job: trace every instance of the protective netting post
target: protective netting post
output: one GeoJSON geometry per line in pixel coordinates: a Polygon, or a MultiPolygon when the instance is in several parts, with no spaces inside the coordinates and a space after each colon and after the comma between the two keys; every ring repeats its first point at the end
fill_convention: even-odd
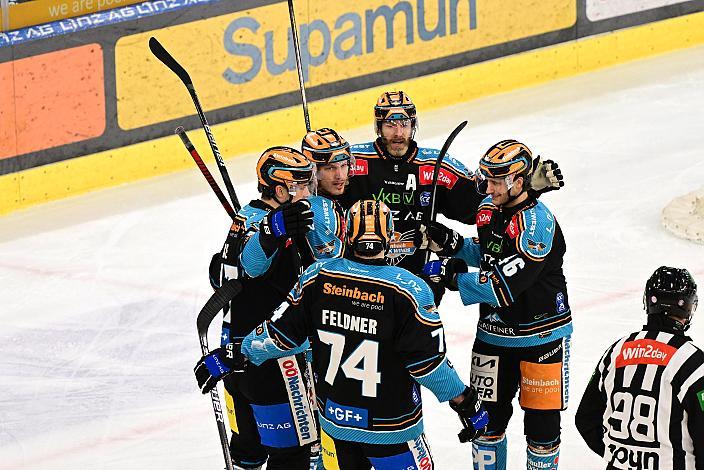
{"type": "Polygon", "coordinates": [[[704,244],[704,187],[673,200],[662,210],[662,222],[665,228],[672,233],[681,238],[704,244]]]}

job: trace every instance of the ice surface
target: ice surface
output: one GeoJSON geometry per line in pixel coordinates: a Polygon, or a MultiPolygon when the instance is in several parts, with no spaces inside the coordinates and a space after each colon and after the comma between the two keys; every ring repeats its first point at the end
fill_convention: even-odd
{"type": "MultiPolygon", "coordinates": [[[[0,469],[81,468],[152,468],[186,469],[223,467],[210,401],[197,392],[191,368],[200,354],[194,317],[211,292],[206,278],[210,255],[220,247],[229,225],[226,215],[195,168],[193,170],[33,208],[0,218],[0,469]]],[[[704,247],[672,237],[660,225],[660,211],[672,198],[704,186],[704,156],[700,142],[704,131],[704,47],[697,48],[440,110],[420,111],[419,141],[425,146],[440,147],[449,131],[462,119],[470,122],[450,151],[472,169],[483,151],[498,140],[512,137],[525,142],[538,154],[558,160],[568,183],[562,191],[543,196],[563,228],[568,246],[565,267],[575,326],[571,367],[571,406],[563,415],[562,469],[603,469],[600,459],[589,451],[573,427],[573,416],[586,383],[601,353],[612,341],[642,324],[641,295],[645,279],[661,264],[687,267],[704,286],[704,247]]],[[[426,430],[438,469],[470,469],[471,448],[456,441],[460,423],[450,409],[425,393],[426,430]]],[[[477,309],[463,307],[456,294],[447,294],[440,310],[447,330],[449,357],[467,381],[477,309]]],[[[253,155],[227,161],[242,202],[254,197],[253,155]]],[[[526,468],[521,409],[516,409],[509,431],[509,468],[526,468]]],[[[371,140],[371,125],[344,133],[351,142],[371,140]]],[[[691,333],[700,346],[704,345],[704,319],[698,313],[691,333]]],[[[217,326],[212,328],[211,344],[217,343],[217,326]]],[[[324,126],[324,120],[313,115],[313,125],[324,126]]]]}

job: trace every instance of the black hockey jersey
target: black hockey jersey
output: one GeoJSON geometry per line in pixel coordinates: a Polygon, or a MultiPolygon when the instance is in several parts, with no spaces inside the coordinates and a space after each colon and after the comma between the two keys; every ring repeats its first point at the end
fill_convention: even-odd
{"type": "Polygon", "coordinates": [[[465,305],[481,303],[477,338],[489,344],[511,347],[527,347],[546,343],[572,334],[571,313],[562,265],[566,247],[562,231],[554,216],[544,204],[530,197],[525,201],[511,208],[497,207],[491,203],[491,198],[487,197],[480,206],[476,218],[478,238],[465,238],[463,247],[456,256],[463,259],[471,266],[480,267],[480,272],[458,274],[458,285],[461,298],[465,305]]]}
{"type": "Polygon", "coordinates": [[[426,283],[405,269],[386,265],[382,259],[376,264],[362,263],[347,259],[331,259],[316,262],[304,272],[287,300],[269,321],[259,326],[243,340],[242,351],[253,363],[259,365],[265,360],[294,354],[304,349],[311,338],[321,428],[329,435],[337,439],[377,444],[403,443],[416,438],[423,432],[421,395],[418,384],[428,387],[440,401],[446,401],[462,393],[465,386],[445,357],[444,331],[430,290],[426,283]]]}
{"type": "Polygon", "coordinates": [[[576,415],[576,426],[590,448],[605,458],[608,469],[666,470],[704,469],[704,352],[693,344],[690,338],[647,327],[643,330],[622,338],[609,348],[602,357],[586,389],[576,415]]]}
{"type": "MultiPolygon", "coordinates": [[[[341,203],[346,210],[359,200],[373,198],[384,202],[393,211],[395,231],[387,257],[388,264],[401,266],[417,274],[421,272],[425,259],[425,252],[415,248],[413,239],[417,225],[430,211],[434,166],[440,152],[436,149],[419,148],[413,140],[405,158],[395,158],[385,153],[378,141],[363,144],[353,145],[351,150],[356,160],[354,173],[344,195],[339,198],[341,203]]],[[[464,165],[447,155],[443,160],[438,177],[436,197],[436,212],[463,223],[473,224],[477,207],[484,196],[477,192],[473,176],[464,165]]]]}

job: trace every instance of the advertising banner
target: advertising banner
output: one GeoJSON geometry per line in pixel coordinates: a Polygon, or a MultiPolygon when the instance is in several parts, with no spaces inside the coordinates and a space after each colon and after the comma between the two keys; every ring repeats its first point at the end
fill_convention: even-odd
{"type": "MultiPolygon", "coordinates": [[[[28,2],[13,4],[9,6],[7,18],[3,18],[5,23],[9,25],[9,29],[13,30],[93,13],[123,6],[142,2],[144,0],[33,0],[28,2]]],[[[3,30],[7,29],[3,25],[3,30]]]]}
{"type": "MultiPolygon", "coordinates": [[[[327,2],[309,0],[296,3],[305,79],[309,87],[370,75],[385,70],[411,65],[571,27],[576,21],[576,0],[507,0],[500,2],[479,2],[475,0],[366,0],[327,2]]],[[[286,3],[278,3],[262,7],[120,38],[116,47],[116,79],[118,102],[118,124],[125,131],[192,114],[188,94],[174,92],[178,85],[175,77],[151,56],[147,44],[149,36],[155,36],[189,71],[202,95],[201,99],[207,111],[259,100],[298,90],[295,60],[291,37],[286,3]]]]}

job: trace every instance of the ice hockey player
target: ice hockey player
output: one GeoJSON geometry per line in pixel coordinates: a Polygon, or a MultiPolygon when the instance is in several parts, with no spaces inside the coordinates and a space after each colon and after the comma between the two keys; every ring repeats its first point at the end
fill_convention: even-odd
{"type": "Polygon", "coordinates": [[[697,290],[695,282],[687,270],[663,266],[657,269],[646,283],[643,302],[647,315],[647,323],[641,330],[618,340],[603,355],[586,389],[575,418],[577,428],[589,447],[606,460],[608,469],[673,470],[704,469],[704,352],[685,335],[697,305],[697,290]]]}
{"type": "MultiPolygon", "coordinates": [[[[434,166],[440,153],[438,149],[420,148],[414,139],[418,126],[416,108],[410,97],[402,91],[384,92],[379,98],[374,108],[376,141],[355,145],[350,148],[355,158],[354,176],[350,181],[347,191],[339,199],[345,210],[360,199],[372,198],[384,202],[394,213],[395,230],[387,258],[389,264],[403,267],[417,274],[421,272],[425,259],[425,248],[418,240],[418,228],[426,213],[430,211],[434,166]]],[[[466,223],[474,223],[477,207],[484,197],[477,192],[473,176],[464,165],[450,156],[446,156],[441,166],[437,182],[436,211],[451,219],[466,223]]],[[[561,173],[554,162],[546,161],[534,166],[538,169],[532,190],[537,194],[561,187],[561,173]]]]}
{"type": "Polygon", "coordinates": [[[481,202],[476,215],[478,238],[465,238],[439,223],[432,223],[428,230],[429,247],[440,255],[457,257],[430,262],[424,268],[425,273],[458,290],[464,304],[481,303],[479,322],[472,354],[472,385],[476,387],[491,417],[487,432],[473,444],[474,468],[482,470],[506,469],[506,428],[512,413],[512,402],[518,390],[520,407],[524,410],[524,431],[527,442],[527,469],[558,469],[560,438],[560,411],[566,409],[568,398],[568,365],[572,327],[571,314],[562,266],[566,245],[560,226],[546,206],[530,195],[533,157],[527,146],[514,140],[504,140],[492,146],[481,159],[477,175],[480,190],[489,196],[481,202]],[[478,272],[467,272],[467,265],[481,268],[478,272]]]}
{"type": "Polygon", "coordinates": [[[333,129],[323,128],[307,133],[303,140],[301,146],[302,153],[312,162],[316,165],[317,194],[332,200],[336,200],[346,191],[354,164],[354,159],[351,153],[349,143],[333,129]]]}
{"type": "Polygon", "coordinates": [[[232,432],[230,448],[233,461],[238,468],[259,468],[268,460],[267,469],[309,469],[310,444],[317,439],[314,418],[306,399],[299,403],[300,396],[307,397],[303,381],[292,383],[288,380],[293,372],[301,374],[306,369],[302,355],[289,357],[289,367],[284,369],[274,362],[250,368],[243,374],[230,375],[231,369],[219,367],[226,353],[225,346],[231,342],[238,344],[249,331],[272,315],[273,311],[286,297],[299,275],[301,269],[316,259],[341,256],[343,249],[338,218],[331,204],[326,205],[316,198],[306,199],[310,193],[309,187],[314,179],[314,165],[295,149],[284,147],[273,147],[263,153],[257,164],[258,187],[262,197],[241,208],[229,232],[222,252],[211,262],[211,282],[216,289],[223,278],[239,278],[244,289],[233,301],[224,323],[220,347],[198,362],[195,370],[199,385],[204,393],[208,392],[220,378],[225,377],[226,400],[232,432]],[[319,230],[311,230],[314,224],[318,226],[319,230]]]}
{"type": "Polygon", "coordinates": [[[345,258],[319,261],[308,268],[272,319],[260,325],[243,340],[241,351],[253,364],[262,364],[264,360],[289,356],[307,346],[308,338],[312,340],[325,468],[354,469],[433,469],[432,458],[423,432],[422,407],[419,384],[429,388],[441,402],[449,401],[463,423],[460,440],[466,442],[482,434],[488,418],[474,389],[464,384],[446,358],[443,328],[430,290],[424,281],[404,269],[386,265],[384,258],[393,230],[391,211],[380,201],[365,200],[355,204],[347,214],[347,248],[345,258]]]}

